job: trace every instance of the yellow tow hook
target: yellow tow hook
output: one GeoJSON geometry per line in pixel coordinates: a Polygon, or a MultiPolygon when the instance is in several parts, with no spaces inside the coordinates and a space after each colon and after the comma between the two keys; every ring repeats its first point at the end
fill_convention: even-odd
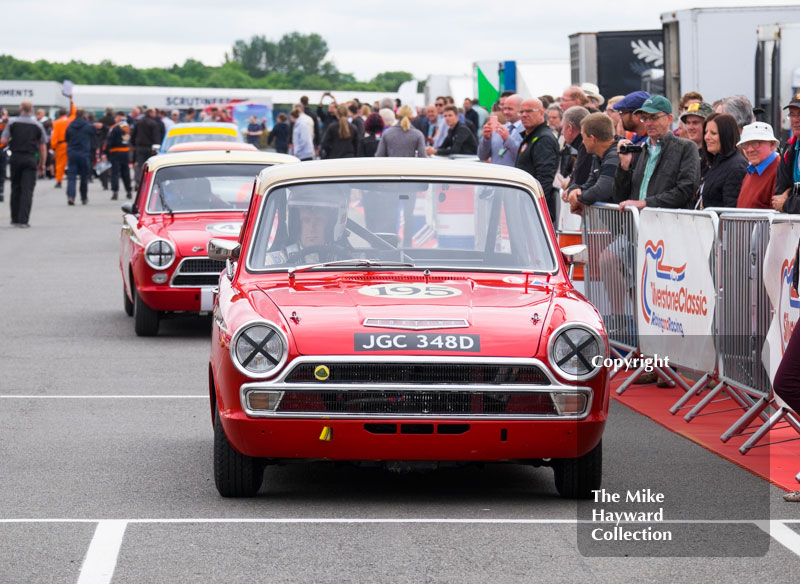
{"type": "Polygon", "coordinates": [[[327,426],[325,426],[320,434],[319,439],[321,441],[330,441],[332,440],[333,432],[331,427],[327,426]]]}

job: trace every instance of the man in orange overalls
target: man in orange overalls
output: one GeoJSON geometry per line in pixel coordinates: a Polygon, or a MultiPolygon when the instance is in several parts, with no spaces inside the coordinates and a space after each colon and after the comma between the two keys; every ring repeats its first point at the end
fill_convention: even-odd
{"type": "Polygon", "coordinates": [[[55,177],[56,181],[55,188],[62,188],[62,179],[64,175],[68,157],[67,155],[66,132],[68,126],[75,118],[75,105],[70,100],[70,108],[69,117],[63,108],[59,110],[59,117],[53,123],[53,128],[51,138],[51,147],[54,152],[55,158],[55,177]]]}

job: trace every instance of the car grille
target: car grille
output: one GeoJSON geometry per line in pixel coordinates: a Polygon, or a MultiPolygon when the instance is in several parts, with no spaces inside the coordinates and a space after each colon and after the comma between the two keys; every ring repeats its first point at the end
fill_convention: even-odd
{"type": "Polygon", "coordinates": [[[212,287],[218,285],[219,275],[225,268],[225,261],[213,260],[206,257],[183,258],[173,276],[171,285],[175,287],[212,287]]]}
{"type": "Polygon", "coordinates": [[[290,390],[285,392],[276,411],[280,413],[295,414],[313,413],[373,415],[477,416],[518,415],[557,415],[556,410],[548,393],[522,392],[412,391],[371,390],[361,391],[300,391],[290,390]]]}
{"type": "MultiPolygon", "coordinates": [[[[412,384],[416,385],[447,384],[465,385],[470,384],[504,384],[547,385],[551,381],[537,365],[512,366],[495,364],[427,363],[331,363],[326,365],[330,371],[326,382],[344,384],[412,384]]],[[[314,372],[318,364],[314,363],[303,363],[296,366],[285,378],[286,383],[321,383],[315,377],[314,372]]]]}

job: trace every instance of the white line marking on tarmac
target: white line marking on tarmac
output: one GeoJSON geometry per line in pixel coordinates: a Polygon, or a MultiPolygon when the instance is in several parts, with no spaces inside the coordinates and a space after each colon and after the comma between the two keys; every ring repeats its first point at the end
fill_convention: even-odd
{"type": "MultiPolygon", "coordinates": [[[[105,520],[63,518],[59,519],[0,519],[0,524],[41,523],[99,523],[87,554],[78,584],[108,583],[111,579],[126,526],[130,524],[406,524],[519,524],[542,525],[569,524],[597,524],[593,521],[569,519],[503,519],[387,518],[193,518],[105,520]],[[109,575],[106,579],[98,579],[100,573],[109,575]]],[[[800,520],[792,519],[756,521],[750,520],[669,520],[660,522],[666,524],[754,524],[794,554],[800,556],[800,535],[786,524],[800,524],[800,520]]]]}
{"type": "Polygon", "coordinates": [[[103,520],[98,523],[95,533],[85,557],[77,584],[107,584],[111,582],[114,572],[119,552],[127,525],[127,521],[121,520],[103,520]]]}
{"type": "Polygon", "coordinates": [[[773,520],[757,522],[757,525],[771,536],[771,538],[778,542],[795,554],[800,556],[800,534],[787,526],[785,523],[797,523],[797,520],[790,521],[773,520]]]}

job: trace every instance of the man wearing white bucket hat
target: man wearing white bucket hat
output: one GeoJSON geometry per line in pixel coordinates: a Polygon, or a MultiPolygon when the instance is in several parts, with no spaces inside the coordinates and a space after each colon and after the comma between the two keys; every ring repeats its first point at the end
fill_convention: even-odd
{"type": "Polygon", "coordinates": [[[763,122],[754,122],[743,127],[741,138],[737,145],[748,162],[747,173],[742,183],[737,203],[737,208],[772,209],[773,205],[775,186],[779,157],[776,152],[776,148],[779,142],[775,137],[771,125],[763,122]]]}
{"type": "Polygon", "coordinates": [[[598,86],[589,82],[585,82],[580,85],[580,88],[589,99],[591,103],[594,107],[599,109],[605,101],[605,99],[599,92],[598,86]]]}

